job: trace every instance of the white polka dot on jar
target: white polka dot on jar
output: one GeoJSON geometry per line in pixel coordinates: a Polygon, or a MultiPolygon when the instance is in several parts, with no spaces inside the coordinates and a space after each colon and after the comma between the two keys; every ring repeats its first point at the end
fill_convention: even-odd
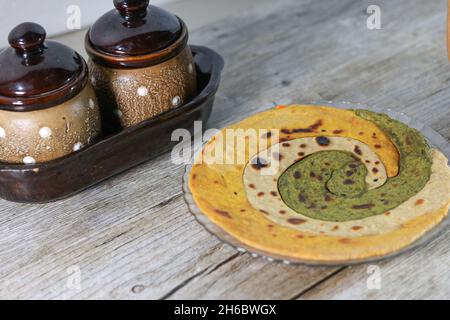
{"type": "Polygon", "coordinates": [[[179,96],[175,96],[172,100],[172,104],[174,107],[178,107],[181,103],[181,98],[179,96]]]}
{"type": "Polygon", "coordinates": [[[142,86],[137,89],[137,94],[142,97],[143,97],[148,95],[148,89],[145,87],[142,86]]]}
{"type": "Polygon", "coordinates": [[[75,143],[73,147],[73,151],[76,151],[80,150],[83,146],[84,145],[80,142],[76,142],[78,143],[75,143]]]}
{"type": "Polygon", "coordinates": [[[0,127],[0,138],[5,138],[6,136],[6,132],[3,127],[0,127]]]}
{"type": "Polygon", "coordinates": [[[23,163],[26,164],[35,164],[36,162],[34,158],[30,156],[25,156],[23,159],[23,163]]]}
{"type": "Polygon", "coordinates": [[[41,127],[39,130],[39,134],[41,138],[46,139],[50,137],[52,133],[52,130],[48,127],[41,127]]]}
{"type": "Polygon", "coordinates": [[[122,118],[123,114],[121,111],[122,110],[117,109],[113,111],[115,112],[114,113],[117,117],[122,118]]]}

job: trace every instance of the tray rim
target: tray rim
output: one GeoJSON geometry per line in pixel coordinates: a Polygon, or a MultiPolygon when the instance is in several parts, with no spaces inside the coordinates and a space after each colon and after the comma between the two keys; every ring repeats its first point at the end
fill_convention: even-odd
{"type": "Polygon", "coordinates": [[[81,156],[86,153],[90,152],[92,148],[107,144],[114,140],[118,139],[133,132],[153,125],[162,120],[166,120],[177,117],[194,109],[206,101],[210,96],[214,96],[218,89],[221,77],[221,73],[224,67],[224,60],[220,54],[213,50],[205,46],[193,45],[189,45],[194,55],[197,53],[202,53],[208,56],[210,60],[210,79],[204,88],[191,100],[179,108],[169,110],[153,118],[145,120],[135,125],[123,129],[116,133],[104,137],[100,137],[97,141],[90,144],[78,151],[71,153],[59,158],[47,162],[32,164],[11,164],[0,162],[0,172],[35,172],[38,170],[52,167],[56,167],[75,156],[81,156]]]}
{"type": "MultiPolygon", "coordinates": [[[[280,263],[288,265],[299,265],[323,267],[341,267],[379,262],[394,258],[408,252],[423,246],[439,236],[446,228],[450,226],[450,209],[446,217],[439,223],[426,232],[426,233],[405,247],[385,255],[361,259],[355,259],[343,261],[322,261],[301,259],[297,259],[276,254],[265,250],[257,249],[240,241],[209,219],[196,204],[192,194],[189,188],[189,175],[195,159],[207,143],[208,141],[202,145],[201,149],[195,150],[190,163],[185,166],[182,183],[183,198],[190,212],[196,220],[206,231],[214,236],[220,241],[230,246],[239,252],[244,253],[248,253],[254,258],[261,258],[271,262],[280,263]]],[[[408,121],[407,125],[420,131],[425,137],[430,145],[443,152],[446,157],[450,160],[450,145],[444,137],[429,126],[410,116],[404,113],[387,108],[379,107],[375,105],[370,106],[361,103],[344,101],[315,100],[310,102],[296,103],[299,105],[323,106],[344,109],[364,109],[372,111],[384,113],[391,117],[404,123],[408,121]]],[[[271,109],[269,108],[257,112],[263,112],[271,109]]]]}

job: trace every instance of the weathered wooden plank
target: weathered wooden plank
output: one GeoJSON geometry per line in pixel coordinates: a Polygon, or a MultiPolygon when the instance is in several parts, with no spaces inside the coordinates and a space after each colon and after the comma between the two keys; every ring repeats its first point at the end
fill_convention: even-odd
{"type": "MultiPolygon", "coordinates": [[[[239,254],[204,231],[188,212],[181,196],[182,166],[171,164],[167,154],[68,199],[45,205],[23,205],[0,201],[0,298],[252,298],[341,297],[334,290],[315,291],[314,285],[326,277],[330,277],[322,286],[336,278],[347,298],[361,296],[363,289],[343,285],[366,275],[364,265],[339,272],[339,268],[321,268],[276,264],[239,254]],[[80,292],[67,287],[67,267],[78,265],[81,272],[81,288],[80,292]]],[[[367,1],[311,1],[283,0],[258,6],[253,10],[196,31],[191,34],[191,43],[207,45],[222,53],[227,63],[222,84],[210,123],[210,127],[221,127],[277,103],[314,101],[318,99],[352,101],[389,107],[419,118],[450,138],[450,121],[448,104],[450,92],[447,88],[450,74],[446,60],[444,39],[445,3],[436,0],[411,4],[408,0],[381,1],[383,30],[368,31],[365,25],[367,1]]],[[[403,257],[382,263],[382,270],[413,272],[409,265],[417,266],[411,277],[419,277],[424,290],[416,293],[408,281],[394,281],[388,290],[380,290],[375,297],[421,297],[434,287],[441,288],[449,278],[430,275],[443,274],[449,255],[447,238],[403,257]]]]}
{"type": "MultiPolygon", "coordinates": [[[[158,170],[149,170],[147,175],[138,169],[133,173],[109,181],[109,186],[99,186],[97,192],[99,198],[91,202],[94,197],[69,199],[57,204],[44,205],[40,210],[34,210],[35,206],[21,206],[20,214],[11,218],[8,212],[3,211],[1,220],[12,219],[2,223],[1,233],[2,237],[0,250],[2,263],[0,293],[1,297],[36,298],[119,298],[136,297],[159,298],[186,279],[234,253],[205,232],[188,213],[178,190],[179,176],[174,174],[170,177],[173,167],[166,176],[158,174],[158,170]],[[81,273],[81,293],[66,287],[68,277],[67,268],[73,265],[79,266],[81,273]],[[145,285],[145,291],[139,291],[139,295],[131,293],[134,286],[145,285]],[[137,184],[141,179],[147,180],[147,184],[137,184]],[[169,191],[176,188],[175,197],[169,191]],[[158,188],[167,193],[157,193],[158,188]]],[[[152,162],[161,169],[168,160],[152,162]]]]}
{"type": "Polygon", "coordinates": [[[297,266],[269,263],[261,257],[252,258],[249,254],[239,256],[218,268],[215,268],[208,272],[200,275],[193,281],[185,285],[168,298],[175,299],[189,299],[193,297],[201,299],[289,299],[313,286],[320,280],[341,270],[341,268],[321,267],[313,267],[297,266]],[[318,278],[318,272],[322,278],[318,278]]]}

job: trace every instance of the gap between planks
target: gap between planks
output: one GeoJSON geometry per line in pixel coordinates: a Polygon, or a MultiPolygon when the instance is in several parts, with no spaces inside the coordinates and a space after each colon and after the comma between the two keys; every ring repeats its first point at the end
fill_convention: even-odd
{"type": "Polygon", "coordinates": [[[219,263],[214,265],[214,267],[210,268],[210,265],[192,276],[181,283],[175,287],[162,297],[158,300],[165,300],[169,298],[175,294],[178,291],[184,287],[197,278],[205,274],[207,275],[215,271],[226,264],[230,262],[239,256],[243,254],[239,253],[236,253],[219,263]]]}

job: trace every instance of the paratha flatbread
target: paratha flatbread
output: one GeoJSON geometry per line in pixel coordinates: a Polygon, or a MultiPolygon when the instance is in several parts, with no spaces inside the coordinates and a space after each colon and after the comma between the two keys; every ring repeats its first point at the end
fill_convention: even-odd
{"type": "MultiPolygon", "coordinates": [[[[257,114],[225,129],[208,142],[190,172],[189,187],[197,205],[208,218],[232,236],[249,246],[266,253],[307,262],[322,263],[335,263],[380,257],[396,252],[417,240],[446,217],[450,204],[450,171],[445,156],[436,149],[427,151],[421,136],[412,131],[403,136],[401,130],[388,131],[381,123],[375,124],[378,118],[396,126],[393,121],[381,115],[326,107],[294,105],[257,114]],[[337,159],[346,159],[346,152],[362,164],[359,172],[365,172],[365,187],[350,196],[341,192],[346,188],[345,182],[334,187],[327,180],[338,176],[338,169],[331,170],[330,176],[310,177],[317,185],[310,186],[318,189],[319,183],[325,184],[325,193],[330,193],[342,209],[348,203],[353,206],[345,210],[332,209],[332,203],[327,203],[329,214],[321,214],[321,207],[315,206],[315,202],[307,203],[299,194],[298,207],[295,198],[289,198],[289,193],[305,187],[310,182],[300,183],[282,196],[279,185],[280,177],[294,165],[314,166],[314,157],[324,150],[337,159]],[[204,160],[219,150],[226,154],[231,149],[235,158],[242,155],[242,149],[236,148],[234,139],[226,138],[226,129],[238,129],[279,130],[281,142],[268,139],[266,148],[249,154],[245,151],[245,163],[231,164],[212,163],[204,160]],[[279,170],[271,176],[262,175],[265,166],[255,165],[263,170],[252,170],[252,165],[259,164],[258,154],[264,151],[266,155],[281,154],[279,170]],[[420,188],[412,194],[401,185],[396,186],[396,181],[407,181],[408,174],[418,174],[413,177],[420,188]],[[385,199],[379,199],[382,187],[399,195],[388,194],[385,199]],[[358,204],[358,199],[364,199],[364,204],[358,204]],[[370,200],[372,195],[377,195],[377,199],[370,200]],[[391,209],[379,212],[386,207],[391,209]],[[398,203],[394,199],[403,199],[398,203]]],[[[245,150],[250,149],[246,140],[245,150]]],[[[265,161],[271,160],[267,155],[265,161]]]]}

